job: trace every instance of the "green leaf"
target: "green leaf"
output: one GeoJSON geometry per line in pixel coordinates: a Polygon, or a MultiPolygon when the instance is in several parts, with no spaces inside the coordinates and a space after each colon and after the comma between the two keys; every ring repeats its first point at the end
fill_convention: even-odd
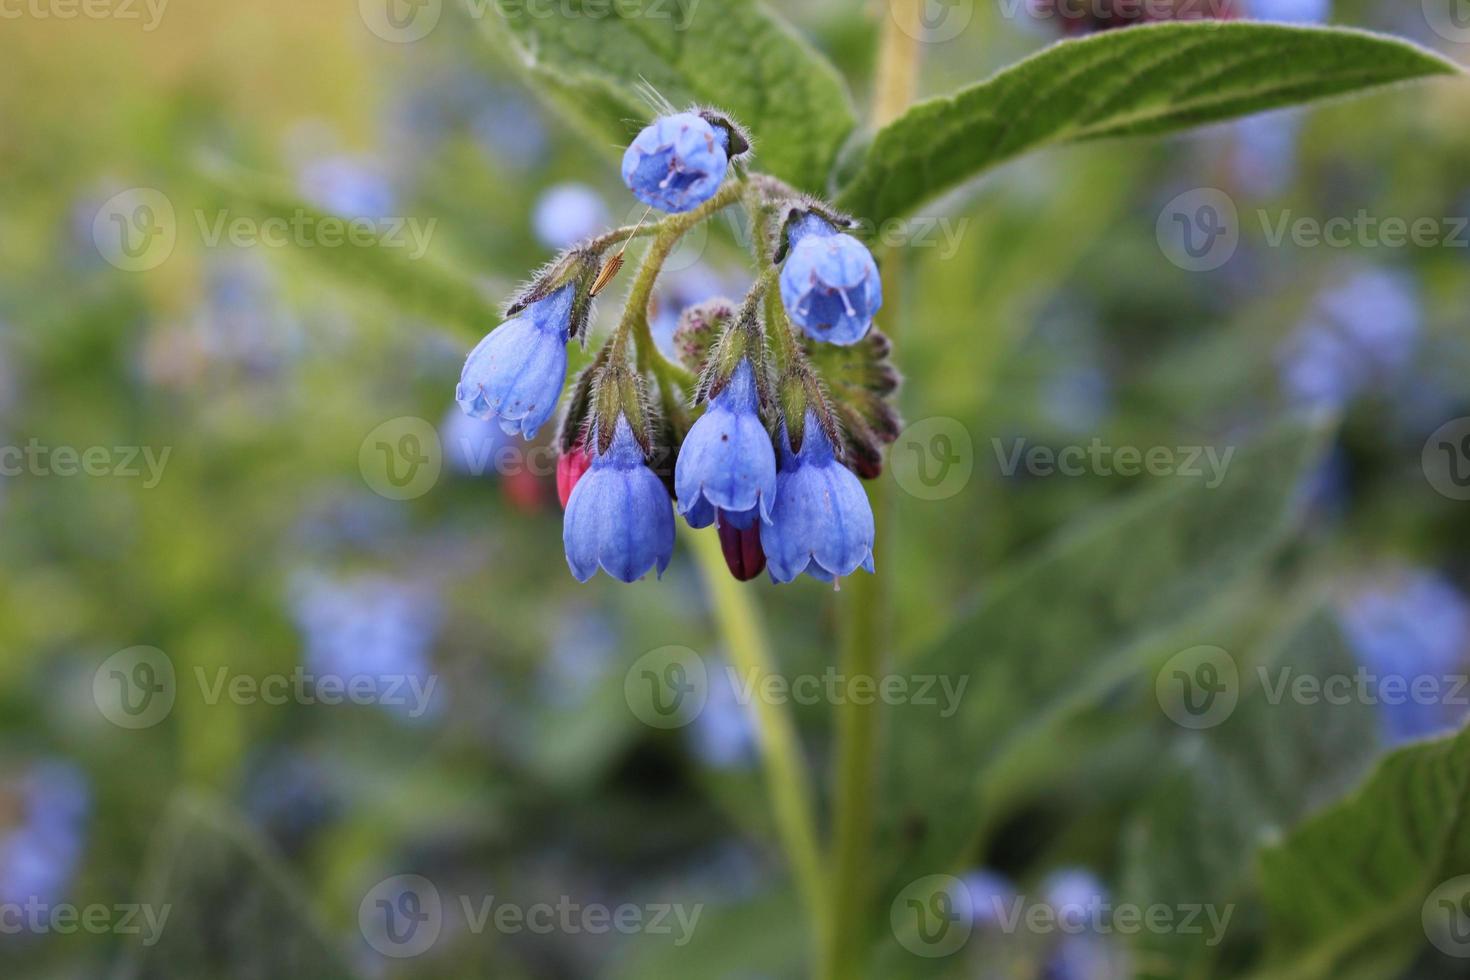
{"type": "Polygon", "coordinates": [[[942,642],[903,665],[906,673],[968,682],[957,711],[947,718],[931,704],[912,702],[895,707],[885,723],[890,739],[884,763],[890,839],[883,848],[912,877],[956,869],[981,824],[983,777],[1004,755],[1040,729],[1091,703],[1160,652],[1160,639],[1170,637],[1262,565],[1294,529],[1300,482],[1320,457],[1328,428],[1319,424],[1293,424],[1278,429],[1233,457],[1219,486],[1207,489],[1203,480],[1174,479],[1080,522],[1017,568],[990,581],[976,610],[960,618],[942,642]]]}
{"type": "MultiPolygon", "coordinates": [[[[1239,663],[1242,690],[1238,706],[1218,727],[1179,740],[1179,750],[1127,836],[1126,894],[1140,904],[1237,906],[1253,886],[1251,859],[1259,847],[1307,814],[1351,789],[1371,766],[1379,747],[1379,717],[1372,706],[1355,699],[1343,704],[1293,699],[1288,693],[1298,678],[1352,677],[1358,665],[1335,624],[1321,612],[1291,626],[1285,637],[1273,637],[1271,654],[1239,663]]],[[[1137,941],[1149,950],[1142,976],[1196,976],[1191,962],[1221,954],[1216,938],[1202,933],[1143,932],[1137,941]]],[[[1236,942],[1255,918],[1238,911],[1227,937],[1236,942]]]]}
{"type": "Polygon", "coordinates": [[[1110,137],[1157,134],[1417,78],[1458,73],[1460,68],[1430,52],[1400,40],[1347,29],[1289,26],[1263,23],[1198,21],[1141,26],[1059,43],[955,95],[918,104],[877,134],[864,160],[838,197],[839,206],[876,224],[903,215],[933,197],[1005,161],[1042,146],[1110,137]]]}
{"type": "Polygon", "coordinates": [[[503,25],[538,87],[554,95],[599,138],[623,147],[655,111],[639,94],[646,83],[678,108],[699,102],[727,111],[755,135],[756,166],[811,192],[823,192],[839,148],[856,123],[850,99],[834,67],[755,0],[724,0],[718,4],[692,0],[672,0],[658,4],[596,3],[596,10],[584,9],[585,0],[574,0],[555,17],[516,3],[494,3],[495,23],[503,25]]]}
{"type": "MultiPolygon", "coordinates": [[[[1387,757],[1358,793],[1304,824],[1277,845],[1262,851],[1258,862],[1269,915],[1271,946],[1267,976],[1323,977],[1340,975],[1343,965],[1367,958],[1380,962],[1397,960],[1397,967],[1425,943],[1425,901],[1449,880],[1470,873],[1470,839],[1466,824],[1470,809],[1470,733],[1470,729],[1452,737],[1411,745],[1387,757]]],[[[1379,976],[1394,976],[1397,971],[1385,962],[1379,976]]]]}
{"type": "Polygon", "coordinates": [[[149,853],[142,901],[158,916],[166,910],[167,917],[156,936],[139,935],[126,957],[119,975],[144,980],[195,980],[202,977],[310,977],[325,980],[350,980],[357,975],[318,921],[296,881],[257,832],[220,804],[198,796],[182,795],[171,804],[149,853]]]}
{"type": "MultiPolygon", "coordinates": [[[[445,263],[431,252],[415,256],[411,249],[374,242],[366,243],[347,238],[339,245],[292,248],[289,255],[309,263],[339,284],[389,308],[461,329],[468,337],[479,338],[502,321],[499,309],[470,275],[445,263]]],[[[206,192],[215,198],[221,214],[230,221],[246,217],[255,222],[310,222],[312,227],[321,227],[320,222],[332,217],[304,202],[280,181],[230,165],[214,164],[200,171],[206,192]]],[[[407,242],[407,231],[391,240],[407,242]]],[[[378,230],[385,234],[392,229],[382,224],[378,230]]],[[[421,233],[432,236],[432,229],[421,228],[421,233]]]]}

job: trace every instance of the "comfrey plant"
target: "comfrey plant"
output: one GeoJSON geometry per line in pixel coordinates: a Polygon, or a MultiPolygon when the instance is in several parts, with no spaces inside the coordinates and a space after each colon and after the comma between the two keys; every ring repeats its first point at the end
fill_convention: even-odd
{"type": "MultiPolygon", "coordinates": [[[[1073,37],[946,96],[914,103],[923,51],[965,29],[956,7],[935,23],[919,0],[886,4],[869,121],[860,123],[839,71],[754,0],[729,0],[665,24],[618,10],[603,23],[492,4],[528,75],[585,125],[622,147],[621,176],[648,213],[637,225],[606,231],[566,249],[508,303],[504,322],[469,355],[457,395],[464,411],[528,438],[560,414],[556,438],[565,553],[574,576],[635,580],[668,567],[681,521],[728,658],[744,676],[780,673],[751,594],[723,576],[720,554],[734,578],[848,580],[834,616],[837,672],[849,678],[883,678],[895,577],[874,573],[891,486],[882,475],[887,445],[924,448],[900,435],[890,337],[923,334],[933,353],[943,332],[904,314],[905,252],[881,250],[910,219],[993,168],[1052,145],[1168,133],[1460,69],[1422,48],[1365,32],[1247,21],[1272,14],[1263,1],[1031,3],[1073,37]],[[754,282],[743,297],[677,290],[660,276],[680,238],[730,207],[749,218],[754,282]],[[567,344],[587,344],[591,305],[619,272],[630,240],[650,239],[614,328],[569,382],[567,344]],[[722,108],[660,106],[647,121],[645,77],[682,100],[699,97],[722,108]],[[681,292],[670,344],[670,309],[656,299],[681,292]],[[621,120],[648,122],[635,136],[621,120]]],[[[945,637],[905,658],[906,672],[976,681],[952,717],[920,703],[833,702],[833,738],[814,753],[784,704],[747,705],[773,817],[811,940],[808,975],[836,978],[953,975],[966,944],[995,947],[996,924],[957,918],[955,870],[974,865],[1037,787],[1078,772],[1075,743],[1042,737],[1142,663],[1161,631],[1200,622],[1199,594],[1240,595],[1246,574],[1262,574],[1290,532],[1300,484],[1321,447],[1317,424],[1295,422],[1254,441],[1229,482],[1206,495],[1175,484],[1065,535],[1009,574],[997,570],[969,613],[956,612],[945,637]],[[831,780],[815,779],[806,760],[831,757],[831,780]]],[[[1291,817],[1273,813],[1265,824],[1231,829],[1230,867],[1261,867],[1258,841],[1292,852],[1273,866],[1305,908],[1335,908],[1340,892],[1291,817]]],[[[1327,964],[1323,950],[1361,948],[1384,903],[1374,893],[1365,914],[1288,920],[1271,947],[1304,963],[1327,964]],[[1303,939],[1330,919],[1343,922],[1343,935],[1303,939]]],[[[1092,976],[1113,957],[1093,936],[1056,944],[1049,932],[1030,957],[1052,976],[1092,976]]],[[[1221,975],[1241,960],[1209,949],[1174,951],[1171,943],[1143,957],[1159,975],[1221,975]]],[[[1168,799],[1165,828],[1110,888],[1168,866],[1168,799]]],[[[1418,864],[1390,904],[1414,910],[1441,865],[1418,864]]],[[[1271,730],[1268,735],[1317,773],[1333,760],[1271,730]]],[[[1271,915],[1240,916],[1243,946],[1264,948],[1271,915]]],[[[941,354],[986,381],[969,345],[956,343],[941,354]]],[[[687,976],[712,967],[710,945],[688,950],[687,976]]],[[[1264,820],[1258,807],[1215,806],[1212,815],[1264,820]]],[[[443,305],[458,320],[478,299],[468,290],[443,305]]],[[[1436,806],[1423,804],[1401,823],[1416,831],[1436,806]]],[[[928,581],[912,585],[933,613],[928,581]]],[[[906,388],[917,408],[932,393],[906,388]]],[[[1336,832],[1326,854],[1344,855],[1336,832]]]]}
{"type": "Polygon", "coordinates": [[[638,134],[622,157],[622,178],[636,199],[671,216],[656,224],[618,229],[575,245],[539,273],[505,310],[508,319],[469,353],[456,394],[463,412],[530,439],[551,419],[566,383],[568,342],[586,342],[592,302],[620,270],[628,240],[646,233],[654,238],[619,324],[572,386],[559,426],[558,488],[565,509],[564,546],[572,574],[584,582],[600,570],[627,583],[666,570],[674,547],[675,511],[694,529],[715,528],[732,575],[746,581],[767,570],[772,581],[786,583],[805,573],[828,583],[874,566],[874,516],[857,474],[872,478],[882,470],[880,450],[900,429],[889,400],[899,382],[872,322],[884,299],[879,270],[871,251],[851,233],[856,223],[831,205],[746,166],[752,140],[729,114],[698,108],[662,115],[638,134]],[[737,203],[753,221],[756,281],[740,303],[713,295],[683,311],[675,337],[678,361],[667,359],[652,340],[650,305],[663,262],[682,234],[737,203]],[[830,346],[850,348],[869,378],[861,396],[844,397],[823,377],[815,351],[830,346]],[[654,469],[672,458],[673,474],[654,469]]]}

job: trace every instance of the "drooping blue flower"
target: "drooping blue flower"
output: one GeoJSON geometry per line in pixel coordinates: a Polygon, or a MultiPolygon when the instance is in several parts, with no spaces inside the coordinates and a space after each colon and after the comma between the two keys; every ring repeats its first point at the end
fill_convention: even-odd
{"type": "Polygon", "coordinates": [[[679,453],[675,471],[675,485],[679,510],[692,527],[701,528],[713,523],[716,508],[729,513],[732,525],[744,529],[757,509],[762,520],[769,521],[776,490],[776,459],[771,440],[759,416],[754,375],[749,360],[741,360],[724,388],[711,400],[707,410],[692,426],[679,453]]]}
{"type": "Polygon", "coordinates": [[[882,284],[877,265],[870,251],[853,236],[838,232],[828,223],[812,214],[795,224],[790,233],[791,249],[781,272],[780,286],[783,303],[791,319],[815,339],[839,345],[850,345],[862,339],[871,327],[873,318],[882,303],[882,284]]]}
{"type": "Polygon", "coordinates": [[[858,567],[873,573],[874,519],[870,504],[857,476],[836,460],[830,440],[812,412],[808,410],[801,450],[793,453],[784,422],[780,433],[781,457],[770,525],[761,531],[771,579],[779,583],[789,582],[804,572],[826,582],[853,573],[858,567]]]}
{"type": "MultiPolygon", "coordinates": [[[[619,414],[614,435],[606,454],[594,452],[591,467],[578,481],[567,503],[564,520],[564,547],[569,567],[578,581],[587,582],[600,568],[621,581],[632,582],[654,569],[660,578],[671,558],[674,541],[673,504],[663,483],[645,463],[644,455],[625,417],[619,414]]],[[[591,437],[588,444],[595,447],[597,440],[591,437]]]]}
{"type": "Polygon", "coordinates": [[[1386,741],[1394,744],[1452,731],[1465,721],[1467,712],[1459,697],[1459,679],[1470,667],[1470,598],[1442,576],[1426,569],[1409,569],[1355,593],[1343,607],[1339,617],[1356,657],[1374,680],[1367,692],[1376,699],[1386,741]]]}
{"type": "Polygon", "coordinates": [[[691,210],[715,195],[728,169],[729,134],[694,113],[678,113],[660,118],[641,131],[627,149],[622,162],[622,175],[625,183],[639,200],[660,210],[677,213],[691,210]]]}
{"type": "Polygon", "coordinates": [[[557,250],[565,249],[592,236],[607,225],[610,220],[606,206],[596,192],[588,185],[577,183],[563,183],[548,189],[537,201],[533,215],[533,226],[537,237],[544,245],[557,250]]]}
{"type": "Polygon", "coordinates": [[[565,381],[567,362],[566,348],[574,286],[569,285],[532,304],[485,337],[468,356],[455,396],[464,413],[479,419],[498,419],[505,432],[531,438],[552,415],[565,381]]]}

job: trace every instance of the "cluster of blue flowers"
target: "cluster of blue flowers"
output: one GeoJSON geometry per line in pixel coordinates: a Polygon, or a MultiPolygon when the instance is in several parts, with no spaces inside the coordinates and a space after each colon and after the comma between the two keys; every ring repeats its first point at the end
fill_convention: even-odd
{"type": "MultiPolygon", "coordinates": [[[[623,180],[638,201],[673,216],[646,229],[667,243],[727,205],[742,204],[762,233],[755,242],[758,277],[742,304],[712,296],[683,310],[674,345],[680,364],[668,361],[652,340],[650,301],[665,249],[651,248],[620,324],[572,387],[559,427],[558,486],[565,509],[564,544],[570,571],[583,582],[601,570],[627,583],[667,569],[673,550],[676,510],[693,529],[716,527],[731,572],[744,581],[766,570],[775,582],[789,582],[804,573],[829,583],[873,565],[874,517],[857,472],[874,477],[881,464],[881,445],[896,437],[899,422],[886,401],[898,382],[886,359],[888,344],[871,329],[883,295],[878,267],[869,249],[849,233],[850,219],[769,176],[746,171],[750,141],[737,124],[710,109],[664,114],[636,136],[622,159],[623,180]],[[820,351],[829,345],[852,348],[854,358],[868,360],[868,387],[855,390],[822,376],[820,351]],[[672,472],[655,470],[654,461],[675,460],[672,472]]],[[[552,418],[567,380],[569,342],[585,342],[592,301],[622,266],[622,252],[611,249],[646,231],[641,225],[585,239],[562,253],[507,306],[507,319],[469,354],[455,395],[462,411],[530,440],[552,418]]]]}

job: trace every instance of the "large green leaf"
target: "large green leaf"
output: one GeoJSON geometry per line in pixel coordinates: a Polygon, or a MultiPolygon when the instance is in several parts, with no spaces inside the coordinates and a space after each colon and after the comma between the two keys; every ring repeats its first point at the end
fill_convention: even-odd
{"type": "Polygon", "coordinates": [[[946,718],[931,705],[910,702],[895,707],[885,725],[890,736],[884,764],[889,835],[884,853],[912,877],[955,869],[981,820],[983,779],[987,769],[1040,728],[1089,703],[1158,655],[1160,638],[1177,638],[1178,626],[1199,616],[1271,555],[1294,527],[1299,485],[1321,454],[1327,429],[1319,424],[1291,424],[1235,455],[1221,484],[1208,490],[1203,482],[1179,477],[1084,520],[1011,572],[997,577],[984,591],[978,608],[960,619],[938,645],[903,665],[906,673],[969,681],[958,711],[946,718]]]}
{"type": "Polygon", "coordinates": [[[170,806],[149,853],[144,891],[144,905],[168,916],[155,936],[141,936],[128,952],[118,976],[143,980],[195,980],[205,977],[310,977],[322,980],[351,980],[357,975],[318,920],[298,884],[257,832],[220,804],[197,796],[183,795],[170,806]]]}
{"type": "Polygon", "coordinates": [[[812,192],[824,191],[832,163],[855,122],[849,96],[833,66],[755,0],[723,0],[717,4],[688,0],[633,4],[570,0],[550,16],[528,4],[495,3],[491,23],[503,25],[539,87],[556,96],[599,136],[620,147],[630,140],[629,122],[645,122],[654,111],[640,95],[644,82],[676,106],[705,103],[727,111],[754,133],[758,167],[812,192]]]}
{"type": "MultiPolygon", "coordinates": [[[[1236,709],[1217,727],[1180,740],[1167,772],[1127,836],[1126,897],[1145,907],[1159,902],[1177,907],[1194,904],[1234,909],[1254,885],[1250,859],[1262,845],[1312,811],[1342,795],[1363,777],[1379,749],[1379,718],[1372,706],[1357,700],[1341,704],[1322,699],[1306,702],[1281,695],[1298,677],[1351,677],[1358,666],[1335,624],[1322,613],[1293,624],[1285,637],[1272,637],[1273,652],[1239,662],[1242,692],[1236,709]]],[[[1190,963],[1222,954],[1218,936],[1180,932],[1143,932],[1136,941],[1149,952],[1140,958],[1140,976],[1174,977],[1197,974],[1190,963]]],[[[1257,917],[1236,910],[1229,940],[1251,931],[1257,917]]]]}
{"type": "MultiPolygon", "coordinates": [[[[1298,828],[1284,840],[1260,853],[1260,871],[1271,927],[1271,956],[1267,976],[1320,977],[1340,975],[1344,964],[1370,958],[1381,965],[1380,976],[1392,976],[1425,940],[1425,903],[1441,885],[1470,872],[1470,733],[1469,729],[1453,737],[1412,745],[1388,757],[1358,793],[1298,828]]],[[[1463,929],[1464,905],[1456,900],[1454,913],[1463,929]]]]}
{"type": "Polygon", "coordinates": [[[1007,160],[1044,145],[1119,136],[1155,134],[1425,76],[1454,74],[1457,66],[1407,42],[1352,30],[1237,22],[1202,21],[1142,26],[1060,43],[955,95],[918,104],[875,136],[871,147],[838,197],[841,207],[876,223],[911,212],[923,202],[1007,160]]]}

